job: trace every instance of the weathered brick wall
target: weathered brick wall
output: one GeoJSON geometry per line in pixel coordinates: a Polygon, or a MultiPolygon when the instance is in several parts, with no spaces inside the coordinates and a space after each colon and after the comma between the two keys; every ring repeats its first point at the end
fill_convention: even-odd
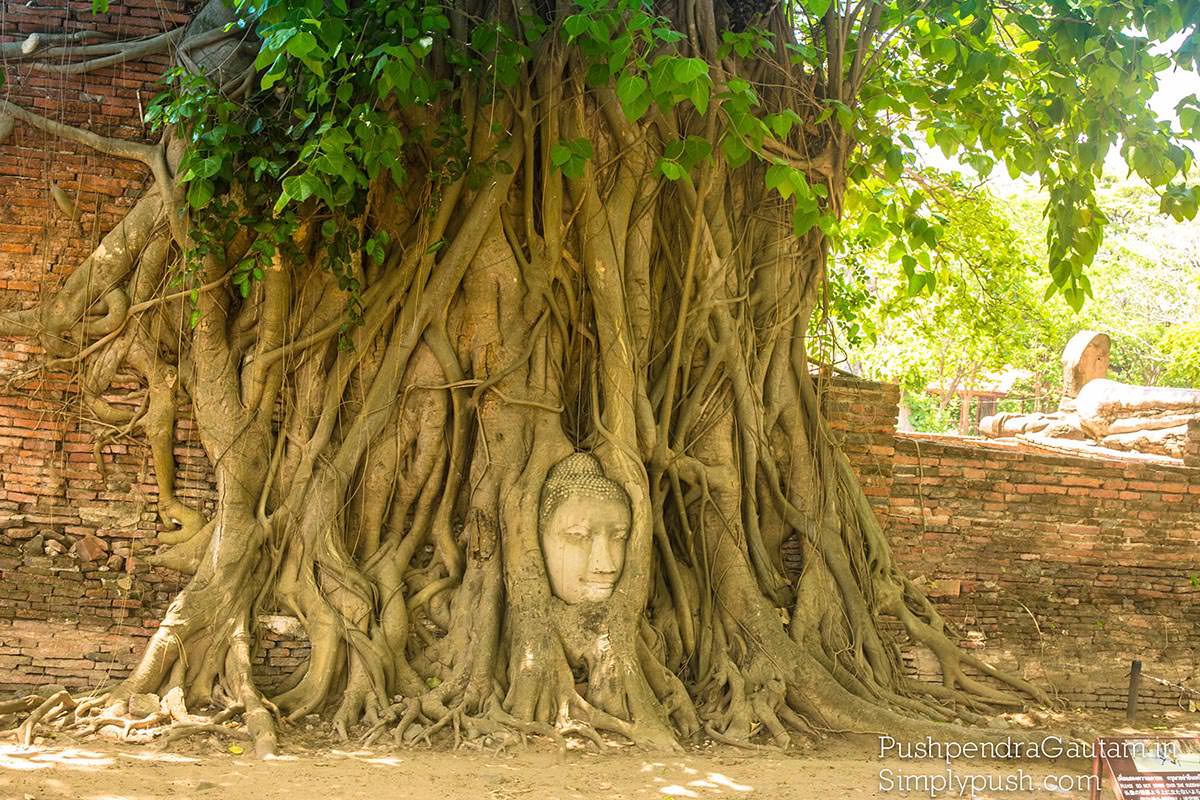
{"type": "MultiPolygon", "coordinates": [[[[91,422],[70,372],[30,372],[42,351],[30,340],[0,340],[0,694],[50,682],[81,688],[125,676],[183,579],[176,573],[149,569],[140,558],[157,545],[156,492],[148,451],[136,438],[119,435],[93,452],[101,427],[91,422]]],[[[146,168],[77,147],[18,122],[8,139],[0,144],[0,308],[28,307],[53,291],[134,204],[149,182],[146,168]],[[76,221],[60,211],[49,195],[50,181],[63,190],[80,211],[76,221]]],[[[82,76],[46,74],[26,64],[5,63],[4,98],[49,118],[108,136],[147,140],[140,118],[167,63],[165,55],[119,64],[82,76]]],[[[157,34],[186,22],[189,0],[112,0],[108,15],[92,16],[89,1],[30,8],[21,0],[0,0],[0,42],[20,41],[32,32],[60,33],[95,29],[122,39],[157,34]]],[[[177,487],[180,497],[211,513],[213,500],[208,464],[185,412],[178,426],[177,487]]],[[[267,637],[268,678],[296,663],[302,645],[274,632],[267,637]]]]}
{"type": "Polygon", "coordinates": [[[883,522],[887,520],[892,481],[892,469],[899,398],[899,388],[894,384],[875,382],[848,377],[839,376],[833,379],[818,382],[824,412],[836,439],[858,473],[865,493],[883,522]]]}
{"type": "MultiPolygon", "coordinates": [[[[1200,469],[1049,454],[1009,444],[920,435],[899,435],[897,439],[889,519],[897,560],[910,574],[927,580],[941,612],[959,627],[964,642],[988,659],[1052,682],[1067,699],[1087,705],[1123,708],[1130,659],[1142,659],[1146,674],[1200,687],[1200,469]]],[[[1142,693],[1145,704],[1176,705],[1181,693],[1147,680],[1142,693]]],[[[927,674],[934,666],[925,658],[916,665],[927,674]]]]}

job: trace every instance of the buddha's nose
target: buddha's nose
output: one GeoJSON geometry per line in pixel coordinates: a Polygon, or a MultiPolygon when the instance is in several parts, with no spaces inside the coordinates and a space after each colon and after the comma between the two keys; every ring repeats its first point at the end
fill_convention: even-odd
{"type": "Polygon", "coordinates": [[[616,573],[617,569],[616,563],[611,554],[607,538],[603,536],[594,536],[591,543],[590,562],[590,570],[593,574],[606,575],[612,575],[616,573]]]}

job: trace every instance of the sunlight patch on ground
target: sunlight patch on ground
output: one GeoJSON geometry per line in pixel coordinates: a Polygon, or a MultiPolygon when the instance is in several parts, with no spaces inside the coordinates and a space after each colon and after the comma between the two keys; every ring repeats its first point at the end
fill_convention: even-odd
{"type": "Polygon", "coordinates": [[[116,753],[117,756],[133,760],[150,762],[171,763],[200,763],[201,759],[191,756],[186,756],[181,754],[158,751],[126,752],[122,751],[116,753]]]}
{"type": "Polygon", "coordinates": [[[746,792],[754,790],[752,786],[738,783],[727,777],[719,773],[708,773],[707,780],[717,784],[733,791],[742,792],[746,792]]]}
{"type": "MultiPolygon", "coordinates": [[[[688,781],[686,785],[672,784],[658,788],[661,794],[674,797],[698,798],[703,797],[714,797],[724,795],[726,791],[737,792],[753,792],[753,786],[738,783],[719,773],[709,773],[705,778],[688,781]]],[[[655,778],[655,782],[666,782],[660,778],[655,778]]],[[[695,769],[689,771],[695,774],[695,769]]]]}
{"type": "Polygon", "coordinates": [[[94,770],[109,766],[114,762],[112,758],[95,752],[78,748],[49,749],[38,747],[26,747],[5,744],[0,746],[0,769],[9,769],[23,771],[39,770],[57,766],[82,770],[94,770]]]}
{"type": "Polygon", "coordinates": [[[679,762],[671,765],[661,762],[644,762],[640,771],[644,773],[675,769],[683,773],[686,777],[673,783],[670,777],[655,776],[651,779],[653,784],[667,784],[658,787],[658,793],[671,797],[693,798],[727,796],[728,792],[752,792],[754,787],[736,781],[721,773],[709,772],[702,778],[687,779],[702,773],[698,769],[679,762]]]}

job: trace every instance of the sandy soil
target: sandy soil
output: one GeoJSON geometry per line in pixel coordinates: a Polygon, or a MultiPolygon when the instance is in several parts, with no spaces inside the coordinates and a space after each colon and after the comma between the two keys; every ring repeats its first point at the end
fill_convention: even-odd
{"type": "MultiPolygon", "coordinates": [[[[57,737],[27,750],[8,744],[0,745],[0,799],[144,800],[174,797],[214,800],[230,798],[253,800],[368,800],[438,800],[445,798],[472,800],[664,800],[671,798],[761,798],[765,800],[845,800],[930,797],[927,784],[916,783],[908,793],[901,792],[900,777],[942,775],[948,767],[940,760],[880,759],[877,743],[840,741],[803,755],[756,753],[720,747],[696,748],[675,756],[650,755],[615,745],[610,753],[567,751],[536,747],[514,754],[375,749],[368,751],[331,747],[314,738],[284,738],[281,758],[262,762],[215,741],[193,741],[167,753],[144,747],[95,742],[69,743],[57,737]]],[[[1086,800],[1089,762],[1042,760],[1012,762],[954,761],[953,775],[994,783],[973,795],[978,800],[1086,800]],[[1023,774],[1029,777],[1021,786],[998,790],[1000,780],[1023,774]]],[[[1142,731],[1162,737],[1165,727],[1197,735],[1196,714],[1168,725],[1149,723],[1142,731]]],[[[972,797],[971,792],[952,788],[938,797],[972,797]]]]}

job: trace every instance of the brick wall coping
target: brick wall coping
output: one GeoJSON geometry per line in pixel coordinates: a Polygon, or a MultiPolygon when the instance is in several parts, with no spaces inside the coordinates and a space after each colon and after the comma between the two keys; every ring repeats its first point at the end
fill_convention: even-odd
{"type": "Polygon", "coordinates": [[[810,374],[819,388],[837,385],[842,387],[869,388],[884,390],[898,391],[898,385],[890,382],[874,380],[857,376],[844,374],[837,372],[832,374],[814,369],[810,370],[810,374]]]}
{"type": "Polygon", "coordinates": [[[1071,453],[1043,448],[1019,440],[1007,439],[995,439],[948,434],[907,431],[896,431],[895,436],[898,447],[905,442],[966,450],[986,451],[998,458],[1008,458],[1015,459],[1028,456],[1046,459],[1053,462],[1081,466],[1110,466],[1116,468],[1143,467],[1173,471],[1194,480],[1200,475],[1200,467],[1186,465],[1179,459],[1156,455],[1123,453],[1114,451],[1110,454],[1093,451],[1071,453]]]}

